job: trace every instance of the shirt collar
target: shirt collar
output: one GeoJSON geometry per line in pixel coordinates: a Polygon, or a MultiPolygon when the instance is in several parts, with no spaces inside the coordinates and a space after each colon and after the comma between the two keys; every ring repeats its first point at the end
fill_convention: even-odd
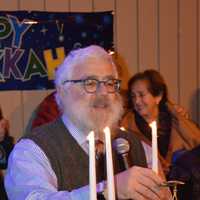
{"type": "Polygon", "coordinates": [[[64,124],[67,128],[71,134],[81,147],[84,143],[88,142],[87,141],[86,134],[85,134],[78,129],[70,120],[66,115],[62,115],[62,120],[64,124]]]}

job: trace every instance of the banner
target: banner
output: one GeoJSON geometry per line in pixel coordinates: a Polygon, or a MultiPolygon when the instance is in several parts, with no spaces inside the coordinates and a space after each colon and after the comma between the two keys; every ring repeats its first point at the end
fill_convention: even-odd
{"type": "Polygon", "coordinates": [[[59,65],[70,50],[75,49],[93,44],[99,45],[103,47],[107,50],[111,50],[113,47],[113,17],[112,12],[84,13],[68,13],[46,12],[34,11],[30,12],[24,11],[1,11],[0,14],[0,90],[22,90],[45,89],[50,89],[54,87],[53,81],[55,68],[59,65]]]}

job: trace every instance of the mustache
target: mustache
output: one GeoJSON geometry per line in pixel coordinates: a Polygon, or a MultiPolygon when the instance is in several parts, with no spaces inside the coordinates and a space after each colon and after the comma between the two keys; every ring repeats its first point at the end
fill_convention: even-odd
{"type": "Polygon", "coordinates": [[[96,97],[91,104],[92,107],[109,107],[110,106],[110,102],[108,98],[104,96],[98,96],[100,97],[96,97]]]}

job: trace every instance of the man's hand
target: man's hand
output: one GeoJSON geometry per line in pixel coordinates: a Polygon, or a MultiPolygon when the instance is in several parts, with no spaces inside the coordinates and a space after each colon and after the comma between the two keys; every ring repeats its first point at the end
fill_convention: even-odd
{"type": "Polygon", "coordinates": [[[4,140],[5,135],[8,130],[9,126],[8,120],[4,119],[1,119],[0,122],[0,142],[4,140]]]}
{"type": "Polygon", "coordinates": [[[142,200],[146,199],[151,200],[167,200],[171,199],[171,195],[168,189],[166,188],[161,187],[161,185],[164,181],[150,169],[139,167],[134,166],[123,172],[115,176],[116,178],[116,183],[117,195],[119,199],[127,199],[142,200]]]}

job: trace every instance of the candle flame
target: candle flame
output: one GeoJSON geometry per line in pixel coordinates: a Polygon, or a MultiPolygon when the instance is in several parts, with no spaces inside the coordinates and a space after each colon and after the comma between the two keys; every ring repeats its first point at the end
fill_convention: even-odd
{"type": "Polygon", "coordinates": [[[127,130],[123,127],[120,127],[120,130],[125,131],[127,130]]]}
{"type": "Polygon", "coordinates": [[[149,125],[151,128],[156,127],[156,121],[152,121],[149,125]]]}
{"type": "Polygon", "coordinates": [[[86,138],[87,138],[88,141],[92,136],[93,134],[94,136],[94,131],[90,131],[86,138]]]}
{"type": "Polygon", "coordinates": [[[110,130],[108,126],[106,126],[103,131],[106,133],[110,133],[110,130]]]}

